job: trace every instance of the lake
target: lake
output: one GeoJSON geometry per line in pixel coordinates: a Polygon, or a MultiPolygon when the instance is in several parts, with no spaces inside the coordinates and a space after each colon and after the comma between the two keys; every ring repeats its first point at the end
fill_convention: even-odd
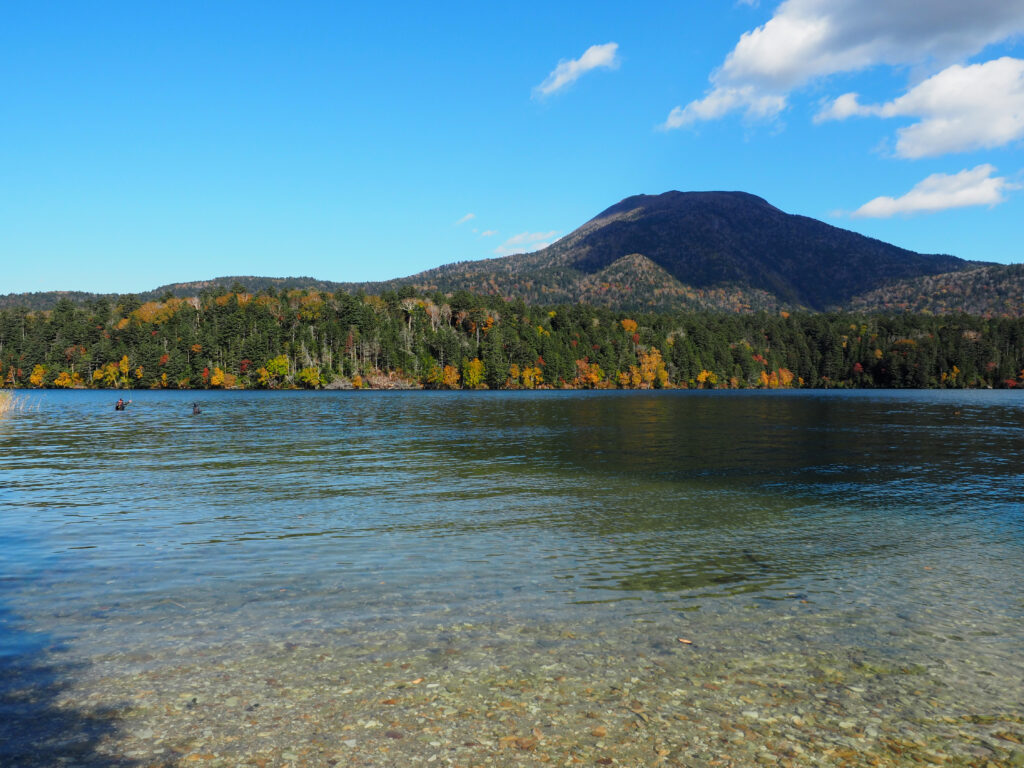
{"type": "Polygon", "coordinates": [[[791,392],[133,392],[126,412],[112,409],[119,393],[88,391],[20,392],[25,408],[0,420],[0,765],[688,765],[1024,765],[1024,394],[1011,391],[791,392]]]}

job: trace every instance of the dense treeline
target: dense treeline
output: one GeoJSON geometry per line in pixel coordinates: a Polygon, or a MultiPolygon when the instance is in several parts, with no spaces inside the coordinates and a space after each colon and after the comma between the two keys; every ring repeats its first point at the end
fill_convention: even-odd
{"type": "Polygon", "coordinates": [[[584,387],[656,388],[663,387],[1024,387],[1024,319],[917,315],[663,313],[637,316],[585,305],[543,307],[466,293],[418,295],[411,289],[374,295],[302,291],[246,293],[237,287],[188,299],[171,297],[143,303],[134,297],[98,298],[79,306],[65,299],[49,312],[17,308],[0,310],[0,382],[9,387],[199,388],[376,387],[497,388],[584,387]]]}

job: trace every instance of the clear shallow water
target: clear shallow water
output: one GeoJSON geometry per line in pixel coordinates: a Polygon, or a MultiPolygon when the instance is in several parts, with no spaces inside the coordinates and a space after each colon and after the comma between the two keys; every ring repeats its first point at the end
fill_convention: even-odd
{"type": "MultiPolygon", "coordinates": [[[[274,655],[284,648],[328,654],[351,685],[381,686],[366,664],[419,660],[456,674],[430,654],[444,647],[464,661],[456,677],[482,684],[498,664],[543,679],[545,664],[567,664],[562,683],[580,693],[621,673],[646,681],[636,659],[662,659],[645,692],[652,700],[715,682],[718,693],[685,706],[743,719],[743,686],[787,682],[805,704],[760,701],[758,717],[814,715],[822,685],[839,674],[844,690],[885,691],[890,711],[846,701],[834,720],[786,737],[820,759],[825,748],[841,749],[853,721],[861,740],[848,747],[897,759],[881,723],[909,723],[920,750],[945,749],[958,760],[1015,759],[1015,741],[986,733],[956,738],[909,704],[927,693],[943,718],[1004,717],[989,728],[993,733],[1019,733],[1024,672],[1024,399],[1014,392],[788,393],[136,393],[127,412],[114,412],[111,392],[31,393],[30,408],[0,421],[0,658],[16,677],[2,704],[9,713],[29,718],[28,690],[47,687],[55,731],[69,712],[98,717],[82,700],[107,697],[118,711],[76,742],[90,760],[185,760],[193,747],[140,737],[134,724],[157,716],[123,704],[144,675],[173,702],[187,680],[262,668],[306,686],[317,675],[274,655]],[[619,661],[575,668],[574,662],[591,654],[619,661]],[[193,399],[203,404],[203,415],[190,416],[193,399]]],[[[661,758],[691,764],[740,749],[727,735],[716,741],[675,724],[661,758]]],[[[210,721],[210,753],[229,762],[250,754],[223,743],[224,726],[210,721]]],[[[405,739],[410,759],[437,749],[405,739]]],[[[22,734],[10,755],[31,753],[22,734]]],[[[280,743],[264,753],[287,764],[280,743]]],[[[243,686],[234,698],[252,699],[259,692],[243,686]]],[[[561,749],[588,748],[572,735],[561,749]]],[[[768,722],[766,740],[781,728],[768,722]]]]}

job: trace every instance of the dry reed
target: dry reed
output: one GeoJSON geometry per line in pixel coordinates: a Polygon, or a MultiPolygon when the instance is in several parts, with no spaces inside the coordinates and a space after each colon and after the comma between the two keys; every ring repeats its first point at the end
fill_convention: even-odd
{"type": "Polygon", "coordinates": [[[27,398],[15,395],[11,390],[0,390],[0,417],[15,412],[23,412],[28,410],[27,403],[27,398]]]}

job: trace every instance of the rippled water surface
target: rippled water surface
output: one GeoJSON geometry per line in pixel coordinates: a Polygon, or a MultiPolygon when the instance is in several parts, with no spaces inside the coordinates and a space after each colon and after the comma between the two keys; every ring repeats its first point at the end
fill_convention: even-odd
{"type": "Polygon", "coordinates": [[[25,408],[0,419],[0,661],[6,673],[0,708],[0,763],[46,764],[62,758],[92,765],[265,762],[269,764],[394,764],[432,758],[457,764],[609,760],[624,764],[860,760],[1020,761],[1024,663],[1024,395],[1012,392],[696,393],[135,393],[127,412],[115,412],[110,392],[28,393],[25,408]],[[535,688],[500,696],[526,704],[508,721],[485,714],[501,670],[535,688]],[[237,711],[263,716],[277,705],[288,713],[244,731],[237,711]],[[439,706],[442,697],[450,732],[433,733],[425,707],[439,706]],[[435,700],[399,696],[416,674],[435,700]],[[313,698],[263,690],[278,677],[313,698]],[[567,702],[584,701],[579,725],[567,702]]]}

